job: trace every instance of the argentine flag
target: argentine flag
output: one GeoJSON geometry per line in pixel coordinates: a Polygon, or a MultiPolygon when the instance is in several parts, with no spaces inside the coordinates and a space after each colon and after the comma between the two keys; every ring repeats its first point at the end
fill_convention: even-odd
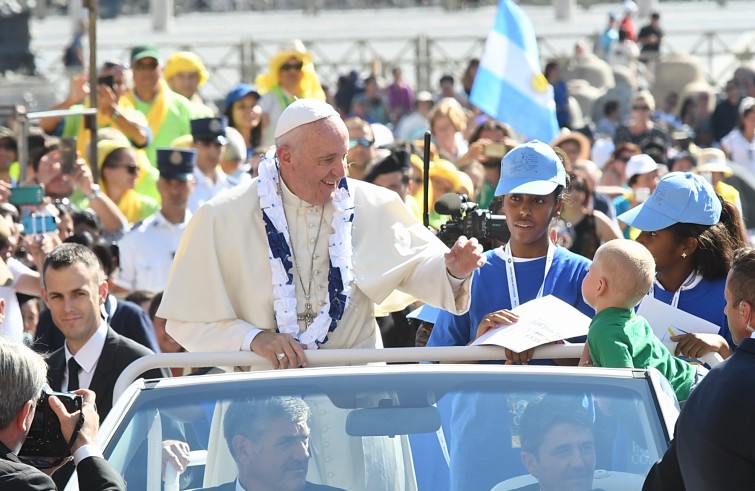
{"type": "Polygon", "coordinates": [[[539,52],[533,27],[528,17],[512,0],[500,0],[495,21],[487,40],[470,96],[471,103],[493,118],[510,125],[519,133],[528,138],[551,142],[559,133],[552,88],[542,74],[539,59],[539,52]]]}

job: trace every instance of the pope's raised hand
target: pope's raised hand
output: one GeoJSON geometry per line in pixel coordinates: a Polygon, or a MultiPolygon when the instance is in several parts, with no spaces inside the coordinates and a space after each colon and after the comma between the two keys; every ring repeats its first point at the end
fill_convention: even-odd
{"type": "Polygon", "coordinates": [[[448,272],[453,276],[460,279],[465,278],[470,275],[473,271],[485,264],[486,259],[483,254],[482,247],[475,238],[468,239],[464,236],[460,236],[455,243],[449,252],[445,254],[445,262],[448,272]]]}

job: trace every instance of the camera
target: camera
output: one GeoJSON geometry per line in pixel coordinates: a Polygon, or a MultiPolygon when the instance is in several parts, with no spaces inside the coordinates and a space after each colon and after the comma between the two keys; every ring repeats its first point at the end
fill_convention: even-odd
{"type": "Polygon", "coordinates": [[[111,75],[107,75],[101,76],[98,77],[98,85],[104,85],[108,87],[112,90],[114,90],[114,77],[111,73],[111,75]]]}
{"type": "Polygon", "coordinates": [[[70,455],[68,443],[62,434],[59,420],[49,404],[49,396],[56,396],[63,404],[68,412],[72,413],[81,410],[83,402],[83,397],[77,394],[56,392],[52,391],[49,386],[45,385],[36,406],[35,415],[25,441],[19,453],[19,459],[38,468],[43,468],[70,455]]]}
{"type": "Polygon", "coordinates": [[[453,193],[447,193],[439,198],[434,207],[436,213],[443,215],[451,215],[451,219],[440,227],[436,235],[446,246],[451,247],[461,235],[471,238],[477,238],[485,251],[494,248],[493,239],[503,242],[508,242],[510,235],[505,216],[492,214],[489,210],[479,209],[477,203],[471,202],[466,195],[461,195],[453,193]]]}

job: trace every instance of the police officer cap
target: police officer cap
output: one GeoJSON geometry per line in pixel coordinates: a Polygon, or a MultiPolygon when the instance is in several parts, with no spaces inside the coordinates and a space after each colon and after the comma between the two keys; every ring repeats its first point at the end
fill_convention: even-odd
{"type": "Polygon", "coordinates": [[[393,152],[372,167],[364,179],[367,182],[373,182],[378,176],[394,172],[400,172],[403,174],[409,174],[411,168],[410,153],[404,150],[398,150],[393,152]]]}
{"type": "Polygon", "coordinates": [[[161,148],[163,149],[157,149],[157,166],[160,173],[160,177],[164,179],[186,181],[192,176],[196,160],[196,150],[189,149],[161,148]]]}
{"type": "Polygon", "coordinates": [[[195,142],[199,141],[213,143],[224,145],[228,142],[226,134],[227,120],[225,117],[214,117],[212,118],[206,118],[196,119],[191,121],[191,133],[195,142]]]}

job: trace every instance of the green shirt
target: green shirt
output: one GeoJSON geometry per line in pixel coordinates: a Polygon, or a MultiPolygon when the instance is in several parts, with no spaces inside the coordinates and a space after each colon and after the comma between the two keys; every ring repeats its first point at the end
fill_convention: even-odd
{"type": "MultiPolygon", "coordinates": [[[[152,141],[149,146],[145,148],[148,158],[152,165],[156,167],[156,149],[161,148],[170,148],[173,141],[177,138],[191,133],[190,121],[195,118],[193,105],[184,97],[169,90],[166,94],[168,110],[162,125],[158,131],[153,136],[152,141]]],[[[146,116],[149,112],[153,104],[152,102],[145,102],[135,97],[135,108],[146,116]]]]}
{"type": "Polygon", "coordinates": [[[608,308],[594,315],[589,328],[588,341],[590,352],[594,366],[613,368],[626,367],[644,369],[652,367],[661,372],[671,384],[680,402],[687,399],[694,380],[695,370],[692,365],[672,355],[655,335],[645,319],[635,314],[633,310],[620,308],[608,308]]]}

